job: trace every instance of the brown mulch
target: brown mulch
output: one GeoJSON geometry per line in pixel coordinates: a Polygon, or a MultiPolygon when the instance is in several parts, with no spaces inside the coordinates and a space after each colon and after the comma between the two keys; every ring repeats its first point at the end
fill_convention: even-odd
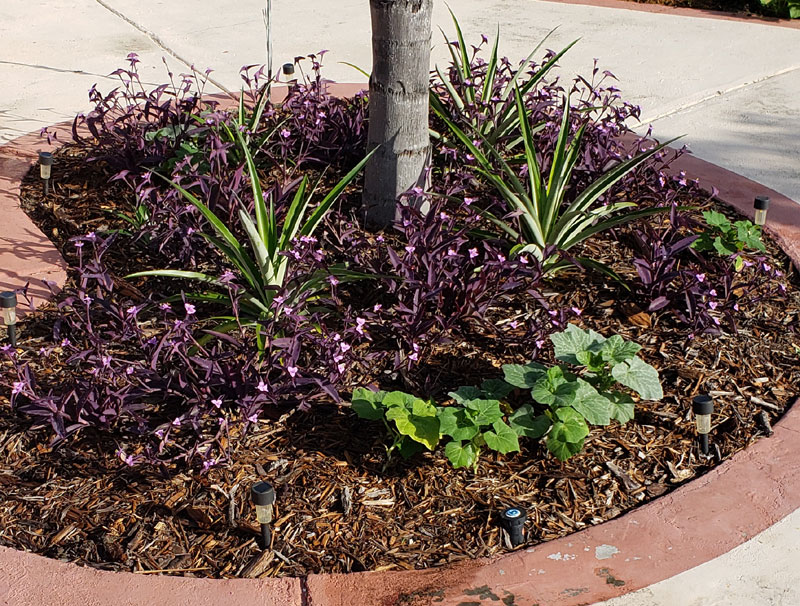
{"type": "MultiPolygon", "coordinates": [[[[260,577],[329,572],[416,569],[500,553],[508,549],[497,523],[497,511],[512,504],[529,510],[529,546],[611,519],[692,479],[769,432],[763,418],[776,422],[800,385],[799,337],[787,328],[800,320],[800,282],[784,254],[769,242],[771,262],[791,275],[788,302],[765,301],[743,313],[740,334],[685,340],[669,321],[618,304],[615,293],[591,282],[567,292],[554,283],[552,297],[584,310],[579,322],[606,335],[617,333],[643,346],[642,356],[659,369],[665,394],[664,401],[639,403],[635,422],[593,430],[582,453],[561,464],[538,443],[523,441],[523,452],[505,456],[483,454],[477,470],[453,470],[440,450],[408,461],[394,460],[384,472],[386,434],[380,425],[357,419],[348,409],[325,406],[291,414],[284,422],[262,422],[257,432],[232,440],[231,464],[202,473],[177,472],[167,477],[146,469],[128,468],[114,455],[118,444],[107,436],[85,432],[57,448],[48,448],[46,432],[35,432],[2,401],[0,423],[0,544],[102,569],[208,577],[260,577]],[[248,488],[260,478],[273,482],[277,497],[272,550],[262,553],[256,542],[258,530],[248,488]],[[709,391],[717,401],[712,441],[719,454],[709,459],[698,456],[690,407],[691,397],[709,391]]],[[[96,188],[97,176],[80,161],[62,158],[54,168],[54,196],[44,204],[35,177],[23,186],[22,205],[63,250],[68,236],[121,226],[107,213],[88,214],[113,198],[118,209],[131,199],[125,187],[96,188]]],[[[35,351],[49,330],[47,314],[23,324],[21,346],[35,351]]],[[[472,356],[494,358],[492,352],[474,350],[472,356]]],[[[614,251],[613,242],[601,242],[596,247],[614,251]]]]}

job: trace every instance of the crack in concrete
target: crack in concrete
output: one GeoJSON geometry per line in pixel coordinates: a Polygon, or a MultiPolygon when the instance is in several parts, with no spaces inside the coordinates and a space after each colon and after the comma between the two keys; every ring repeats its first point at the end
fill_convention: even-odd
{"type": "Polygon", "coordinates": [[[32,64],[12,61],[0,60],[0,64],[30,68],[51,71],[62,73],[74,74],[91,76],[103,78],[109,78],[111,76],[99,74],[78,69],[61,68],[38,64],[32,64]]]}
{"type": "Polygon", "coordinates": [[[653,116],[644,116],[639,120],[642,125],[650,124],[690,109],[694,108],[712,100],[721,98],[726,95],[755,86],[781,76],[800,70],[800,65],[796,65],[756,79],[733,86],[723,90],[718,90],[699,99],[679,106],[675,108],[653,116]]]}
{"type": "MultiPolygon", "coordinates": [[[[180,55],[162,40],[158,35],[111,6],[102,0],[94,0],[101,6],[139,31],[150,39],[153,43],[189,68],[194,71],[194,64],[180,55]]],[[[234,94],[221,83],[210,76],[207,76],[208,81],[229,95],[234,94]]]]}

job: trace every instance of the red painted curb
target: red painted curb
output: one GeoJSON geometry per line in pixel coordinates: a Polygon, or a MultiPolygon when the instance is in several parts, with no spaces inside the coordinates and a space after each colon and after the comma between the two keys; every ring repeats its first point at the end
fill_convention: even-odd
{"type": "MultiPolygon", "coordinates": [[[[66,604],[105,606],[260,604],[271,606],[423,606],[481,606],[485,604],[547,604],[551,606],[590,604],[653,584],[726,553],[800,507],[800,406],[793,407],[775,427],[774,437],[760,440],[705,475],[617,519],[523,551],[449,567],[416,571],[310,575],[307,579],[220,580],[167,577],[146,578],[138,574],[97,571],[0,546],[0,601],[13,606],[60,606],[66,604]]],[[[682,170],[708,189],[714,183],[722,200],[751,216],[754,195],[772,196],[768,226],[795,265],[800,268],[800,206],[786,197],[741,176],[686,154],[672,165],[675,172],[682,170]]],[[[25,264],[36,268],[42,255],[48,259],[50,275],[63,275],[63,262],[47,239],[29,222],[13,196],[18,195],[20,182],[42,144],[36,135],[26,135],[0,148],[0,210],[5,210],[5,230],[23,230],[21,239],[3,238],[26,253],[25,264]]],[[[341,85],[335,89],[340,95],[360,90],[361,85],[341,85]]]]}
{"type": "Polygon", "coordinates": [[[543,0],[550,2],[606,8],[680,16],[723,20],[766,25],[795,29],[800,29],[800,20],[781,19],[763,16],[693,8],[674,7],[657,4],[646,4],[623,0],[543,0]]]}

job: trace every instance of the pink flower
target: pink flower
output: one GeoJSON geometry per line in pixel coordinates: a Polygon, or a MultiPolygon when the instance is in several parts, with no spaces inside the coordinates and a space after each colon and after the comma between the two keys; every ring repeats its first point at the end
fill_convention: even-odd
{"type": "Polygon", "coordinates": [[[576,307],[571,307],[571,309],[575,315],[579,316],[582,314],[582,310],[576,307]]]}
{"type": "Polygon", "coordinates": [[[349,343],[342,342],[341,344],[340,342],[340,347],[343,352],[346,352],[351,349],[351,345],[347,344],[349,343]]]}
{"type": "Polygon", "coordinates": [[[196,309],[194,305],[190,303],[185,303],[184,305],[187,315],[192,315],[196,313],[196,309]]]}
{"type": "Polygon", "coordinates": [[[216,459],[212,458],[208,460],[203,462],[203,470],[206,471],[217,464],[217,463],[216,459]]]}
{"type": "Polygon", "coordinates": [[[695,274],[696,279],[701,283],[705,281],[706,275],[703,273],[697,273],[699,274],[695,274]]]}
{"type": "Polygon", "coordinates": [[[280,133],[281,137],[286,138],[288,138],[291,134],[291,132],[287,129],[282,129],[280,133]]]}
{"type": "Polygon", "coordinates": [[[514,320],[510,322],[509,323],[510,328],[515,329],[518,327],[518,322],[515,320],[514,320]]]}
{"type": "Polygon", "coordinates": [[[257,390],[263,393],[267,393],[269,390],[269,386],[262,381],[259,381],[259,383],[257,387],[257,390]]]}
{"type": "Polygon", "coordinates": [[[258,422],[258,414],[259,413],[255,412],[254,413],[247,417],[247,420],[252,423],[254,423],[254,424],[258,422]]]}
{"type": "Polygon", "coordinates": [[[415,246],[411,245],[407,246],[405,246],[405,251],[406,249],[407,253],[412,254],[415,252],[415,246]]]}
{"type": "Polygon", "coordinates": [[[331,285],[334,286],[338,285],[340,282],[335,276],[331,275],[332,276],[329,276],[328,280],[331,285]]]}
{"type": "MultiPolygon", "coordinates": [[[[465,197],[464,200],[464,204],[467,206],[471,205],[476,199],[475,198],[465,197]]],[[[468,154],[467,159],[473,159],[475,158],[470,157],[468,154]]]]}
{"type": "Polygon", "coordinates": [[[337,365],[338,372],[340,373],[344,373],[346,367],[345,364],[340,363],[340,364],[337,365]]]}
{"type": "Polygon", "coordinates": [[[217,399],[212,399],[211,402],[217,409],[220,409],[222,404],[222,399],[220,398],[215,398],[217,399]]]}
{"type": "Polygon", "coordinates": [[[379,304],[375,304],[372,311],[376,313],[382,309],[382,305],[378,303],[379,304]]]}
{"type": "Polygon", "coordinates": [[[287,366],[287,371],[293,379],[297,374],[298,372],[298,368],[293,366],[287,366]]]}
{"type": "Polygon", "coordinates": [[[24,391],[25,386],[24,382],[14,382],[12,388],[12,394],[17,394],[22,393],[23,389],[24,391]]]}
{"type": "Polygon", "coordinates": [[[357,318],[356,321],[357,325],[356,330],[359,334],[364,335],[364,325],[366,324],[366,320],[362,318],[357,318]]]}
{"type": "Polygon", "coordinates": [[[454,257],[452,256],[457,256],[458,253],[454,249],[450,248],[452,249],[448,249],[447,256],[454,257]]]}
{"type": "Polygon", "coordinates": [[[478,253],[477,248],[472,248],[468,250],[469,258],[472,259],[473,259],[478,256],[478,253]]]}

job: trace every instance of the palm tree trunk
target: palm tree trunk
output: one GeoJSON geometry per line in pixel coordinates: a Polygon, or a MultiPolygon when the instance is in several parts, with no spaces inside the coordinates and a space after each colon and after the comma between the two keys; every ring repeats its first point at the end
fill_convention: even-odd
{"type": "Polygon", "coordinates": [[[432,0],[370,0],[372,27],[373,70],[370,81],[368,149],[381,145],[366,167],[363,200],[368,225],[375,227],[385,227],[396,217],[397,197],[414,186],[424,187],[427,166],[430,155],[428,105],[430,61],[432,0]]]}

